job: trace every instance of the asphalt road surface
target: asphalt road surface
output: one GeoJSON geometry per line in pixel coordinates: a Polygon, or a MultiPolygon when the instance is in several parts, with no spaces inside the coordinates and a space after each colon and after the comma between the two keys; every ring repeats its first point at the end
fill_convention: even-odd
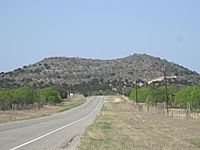
{"type": "Polygon", "coordinates": [[[102,106],[104,101],[104,97],[91,97],[82,105],[73,109],[46,117],[9,123],[0,124],[0,150],[55,150],[70,149],[74,149],[77,145],[76,140],[78,141],[86,128],[86,127],[92,123],[98,114],[102,106]]]}

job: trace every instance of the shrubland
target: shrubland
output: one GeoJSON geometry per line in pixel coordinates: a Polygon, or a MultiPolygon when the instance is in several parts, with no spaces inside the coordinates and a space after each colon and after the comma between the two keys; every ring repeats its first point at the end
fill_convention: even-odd
{"type": "MultiPolygon", "coordinates": [[[[192,110],[199,110],[200,106],[200,85],[192,85],[194,86],[190,86],[178,89],[179,88],[169,87],[168,88],[168,92],[167,96],[169,101],[169,105],[172,107],[187,108],[188,106],[189,105],[192,110]]],[[[157,86],[159,87],[153,86],[147,86],[145,87],[139,87],[137,91],[137,102],[142,103],[151,103],[149,104],[161,103],[166,102],[165,89],[165,87],[163,86],[157,86]]],[[[131,91],[129,96],[131,100],[135,101],[136,99],[136,90],[134,87],[131,91]]]]}
{"type": "Polygon", "coordinates": [[[22,87],[13,89],[0,89],[0,110],[15,110],[30,109],[34,106],[38,108],[40,108],[44,105],[48,104],[52,104],[54,105],[62,102],[62,98],[64,98],[68,95],[63,95],[63,90],[53,87],[49,87],[38,89],[36,89],[26,86],[22,87]]]}

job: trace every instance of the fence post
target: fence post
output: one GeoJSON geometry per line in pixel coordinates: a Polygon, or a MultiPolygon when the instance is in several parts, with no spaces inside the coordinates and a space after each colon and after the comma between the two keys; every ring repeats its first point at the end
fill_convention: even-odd
{"type": "Polygon", "coordinates": [[[173,113],[174,109],[174,103],[172,103],[171,112],[172,112],[172,116],[173,118],[173,114],[174,112],[173,113]]]}
{"type": "Polygon", "coordinates": [[[147,112],[149,112],[149,103],[147,103],[147,112]]]}
{"type": "Polygon", "coordinates": [[[190,106],[191,108],[190,103],[189,101],[187,104],[187,117],[190,117],[190,113],[191,109],[190,106]]]}

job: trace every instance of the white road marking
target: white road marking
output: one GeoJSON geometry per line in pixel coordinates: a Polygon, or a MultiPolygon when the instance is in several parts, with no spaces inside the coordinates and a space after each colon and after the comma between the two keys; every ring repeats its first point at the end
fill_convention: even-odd
{"type": "Polygon", "coordinates": [[[96,108],[88,115],[85,117],[81,119],[66,125],[57,129],[46,134],[32,140],[20,145],[10,149],[11,150],[15,150],[22,147],[34,142],[43,138],[52,134],[61,130],[77,123],[87,119],[88,118],[92,115],[94,114],[92,113],[95,113],[99,107],[99,106],[101,102],[102,101],[100,101],[96,108]]]}

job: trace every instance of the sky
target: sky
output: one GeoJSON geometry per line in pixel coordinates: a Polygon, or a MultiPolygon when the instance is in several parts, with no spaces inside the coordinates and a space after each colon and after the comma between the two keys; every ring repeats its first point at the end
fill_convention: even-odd
{"type": "Polygon", "coordinates": [[[31,0],[0,0],[0,72],[7,72],[26,65],[32,64],[45,58],[55,56],[77,57],[107,59],[111,59],[124,57],[136,53],[144,53],[174,62],[184,66],[194,71],[200,72],[200,0],[31,0]]]}

